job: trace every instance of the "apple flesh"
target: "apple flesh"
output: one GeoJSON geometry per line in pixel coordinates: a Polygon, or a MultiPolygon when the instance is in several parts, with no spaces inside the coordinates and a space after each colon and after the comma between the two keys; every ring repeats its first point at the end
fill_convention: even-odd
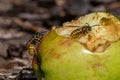
{"type": "Polygon", "coordinates": [[[34,55],[33,62],[33,68],[36,74],[37,79],[40,80],[41,80],[41,77],[43,77],[43,80],[119,80],[120,78],[120,21],[115,17],[108,13],[102,12],[98,12],[96,13],[92,13],[85,16],[80,17],[78,20],[73,21],[64,23],[62,27],[63,28],[54,28],[48,33],[45,36],[40,44],[38,44],[37,50],[38,54],[36,55],[34,55]],[[101,26],[95,27],[94,27],[92,31],[86,35],[77,40],[70,37],[70,32],[77,28],[75,27],[69,27],[67,26],[80,25],[85,25],[83,24],[88,23],[89,25],[93,25],[98,24],[101,26]],[[91,37],[96,36],[90,40],[88,40],[88,36],[90,35],[93,36],[91,37]],[[103,40],[109,42],[109,45],[106,46],[103,40]],[[102,41],[102,43],[101,47],[98,47],[98,43],[101,44],[102,41]],[[99,40],[95,40],[99,38],[101,39],[99,40]],[[92,48],[95,46],[95,49],[92,48]],[[109,19],[110,17],[110,20],[106,20],[109,19]],[[95,43],[91,42],[94,41],[95,43]],[[95,16],[97,15],[98,17],[95,16]],[[110,16],[109,18],[107,17],[110,16]],[[92,19],[95,18],[97,19],[92,19]],[[98,32],[95,31],[97,30],[98,32]]]}

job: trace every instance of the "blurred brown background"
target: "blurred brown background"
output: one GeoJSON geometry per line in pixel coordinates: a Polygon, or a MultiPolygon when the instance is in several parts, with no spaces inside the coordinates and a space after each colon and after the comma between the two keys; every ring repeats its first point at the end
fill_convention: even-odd
{"type": "Polygon", "coordinates": [[[36,79],[33,72],[31,68],[32,57],[30,56],[29,55],[27,51],[24,51],[24,49],[26,45],[27,42],[35,32],[39,32],[40,31],[45,30],[49,31],[53,25],[58,26],[62,25],[63,22],[78,18],[78,17],[92,12],[105,11],[111,13],[120,18],[120,0],[0,0],[0,62],[0,80],[36,80],[36,79]],[[28,68],[26,69],[23,72],[23,68],[28,68]]]}

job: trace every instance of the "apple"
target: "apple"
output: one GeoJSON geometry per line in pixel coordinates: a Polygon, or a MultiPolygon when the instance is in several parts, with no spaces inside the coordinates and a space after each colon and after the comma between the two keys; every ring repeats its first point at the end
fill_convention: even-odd
{"type": "Polygon", "coordinates": [[[73,21],[63,23],[62,27],[58,28],[54,27],[45,35],[41,42],[36,49],[38,53],[37,55],[34,55],[33,62],[32,66],[36,74],[37,79],[40,80],[42,76],[42,80],[120,80],[120,20],[111,14],[110,13],[102,12],[97,12],[95,13],[91,13],[87,15],[83,16],[82,16],[76,20],[71,20],[73,21]],[[76,38],[71,37],[71,33],[77,29],[80,29],[85,26],[89,26],[92,30],[86,34],[81,33],[77,34],[83,36],[76,38]]]}

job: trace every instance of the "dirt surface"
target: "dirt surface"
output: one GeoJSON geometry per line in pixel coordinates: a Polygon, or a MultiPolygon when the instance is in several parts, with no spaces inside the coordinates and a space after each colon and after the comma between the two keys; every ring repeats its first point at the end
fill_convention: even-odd
{"type": "Polygon", "coordinates": [[[51,28],[51,26],[58,26],[62,25],[63,22],[69,21],[78,17],[92,12],[105,11],[111,13],[120,18],[120,0],[0,0],[0,62],[0,80],[36,80],[36,78],[33,71],[31,67],[32,58],[25,49],[26,44],[35,32],[37,32],[45,30],[49,31],[51,28]]]}

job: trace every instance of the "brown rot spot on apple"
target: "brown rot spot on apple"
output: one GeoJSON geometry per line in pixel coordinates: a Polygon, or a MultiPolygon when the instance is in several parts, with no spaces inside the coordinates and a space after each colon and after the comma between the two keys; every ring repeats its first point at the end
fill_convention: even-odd
{"type": "Polygon", "coordinates": [[[60,46],[64,46],[69,47],[72,45],[72,40],[71,40],[67,38],[68,39],[65,39],[60,42],[60,46]]]}
{"type": "Polygon", "coordinates": [[[91,35],[88,35],[88,39],[89,41],[93,38],[92,37],[91,35]]]}
{"type": "Polygon", "coordinates": [[[54,58],[58,59],[62,56],[55,50],[57,49],[51,48],[49,52],[48,56],[54,57],[54,58]]]}
{"type": "Polygon", "coordinates": [[[96,77],[98,74],[100,78],[101,76],[101,78],[107,76],[107,75],[109,72],[106,66],[100,63],[96,64],[94,64],[93,67],[94,72],[93,76],[96,77]]]}
{"type": "Polygon", "coordinates": [[[110,24],[111,24],[111,19],[109,18],[103,17],[100,22],[101,22],[102,25],[106,26],[110,24]]]}

